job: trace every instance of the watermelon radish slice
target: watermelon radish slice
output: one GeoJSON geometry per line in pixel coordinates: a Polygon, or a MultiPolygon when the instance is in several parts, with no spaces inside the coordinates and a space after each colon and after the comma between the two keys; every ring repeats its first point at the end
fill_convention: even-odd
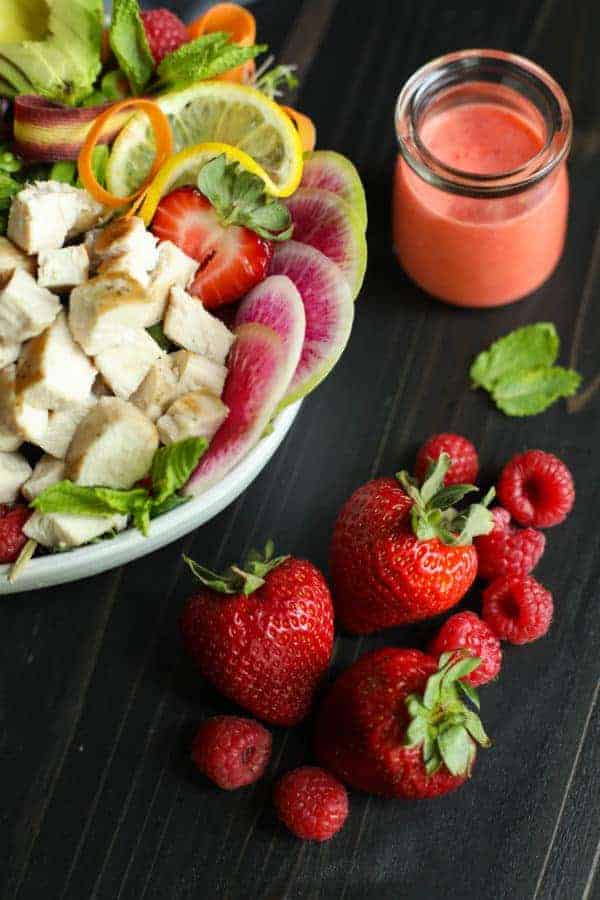
{"type": "Polygon", "coordinates": [[[287,365],[287,385],[289,386],[300,361],[305,338],[306,320],[303,302],[298,290],[290,279],[283,275],[273,275],[268,277],[251,291],[239,306],[235,321],[235,327],[249,323],[258,323],[269,327],[278,334],[283,343],[287,365]]]}
{"type": "Polygon", "coordinates": [[[282,405],[287,405],[308,394],[323,380],[339,359],[348,341],[353,323],[354,307],[348,285],[339,268],[321,252],[310,246],[290,240],[276,247],[271,266],[272,274],[286,275],[294,283],[302,298],[306,317],[306,334],[300,362],[282,405]]]}
{"type": "Polygon", "coordinates": [[[237,329],[235,342],[228,359],[228,373],[222,397],[223,401],[229,409],[229,415],[214,437],[208,449],[184,489],[184,493],[194,495],[200,494],[219,481],[244,457],[260,439],[269,423],[288,386],[288,366],[282,340],[272,329],[260,324],[244,324],[237,329]]]}
{"type": "Polygon", "coordinates": [[[328,190],[316,188],[301,188],[285,202],[291,214],[294,226],[293,236],[295,240],[313,247],[321,252],[339,266],[350,287],[352,299],[356,298],[363,283],[367,259],[367,246],[363,228],[357,215],[349,204],[338,196],[328,190]]]}
{"type": "Polygon", "coordinates": [[[367,224],[367,209],[364,189],[358,171],[351,161],[342,155],[333,151],[312,151],[304,155],[304,166],[301,186],[324,189],[336,194],[344,200],[351,206],[365,231],[367,224]]]}

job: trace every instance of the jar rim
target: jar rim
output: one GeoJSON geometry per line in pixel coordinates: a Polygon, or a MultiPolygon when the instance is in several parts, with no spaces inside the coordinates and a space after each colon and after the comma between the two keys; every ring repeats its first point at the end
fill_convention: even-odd
{"type": "Polygon", "coordinates": [[[568,100],[558,83],[542,68],[527,58],[503,51],[488,49],[473,49],[454,52],[434,59],[416,71],[403,86],[396,103],[395,124],[399,148],[403,158],[415,173],[432,185],[446,191],[473,197],[498,197],[518,193],[541,181],[555,169],[568,155],[572,138],[572,116],[568,100]],[[489,174],[475,173],[454,168],[436,157],[421,140],[419,132],[419,116],[424,105],[443,90],[481,80],[505,86],[526,99],[542,114],[546,127],[546,140],[538,152],[515,169],[489,174]],[[524,90],[530,91],[537,99],[528,98],[524,90]]]}

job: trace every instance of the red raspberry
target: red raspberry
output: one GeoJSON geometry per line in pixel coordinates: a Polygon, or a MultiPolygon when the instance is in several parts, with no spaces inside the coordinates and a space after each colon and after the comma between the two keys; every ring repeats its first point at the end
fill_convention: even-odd
{"type": "Polygon", "coordinates": [[[188,31],[185,25],[176,15],[166,8],[159,8],[145,12],[141,12],[141,16],[149,46],[156,65],[160,63],[164,57],[190,40],[188,31]]]}
{"type": "Polygon", "coordinates": [[[429,645],[428,653],[436,659],[445,652],[466,649],[482,660],[477,669],[467,676],[463,680],[475,687],[496,678],[500,670],[502,657],[500,642],[488,625],[484,622],[474,612],[467,611],[456,614],[447,619],[429,645]]]}
{"type": "Polygon", "coordinates": [[[31,514],[31,510],[22,504],[12,507],[0,503],[0,564],[9,564],[15,562],[28,539],[23,532],[23,527],[31,514]]]}
{"type": "Polygon", "coordinates": [[[497,487],[498,498],[516,521],[523,525],[531,525],[537,527],[548,527],[562,523],[574,505],[575,489],[570,471],[562,461],[552,454],[539,450],[529,450],[513,457],[502,470],[497,487]]]}
{"type": "Polygon", "coordinates": [[[479,466],[478,454],[473,444],[466,438],[458,434],[442,433],[431,437],[422,445],[417,454],[415,469],[415,476],[421,483],[424,479],[431,461],[436,461],[444,451],[451,457],[452,464],[444,480],[445,485],[458,484],[474,484],[478,476],[479,466]]]}
{"type": "Polygon", "coordinates": [[[484,620],[499,638],[515,644],[530,643],[546,634],[550,626],[553,614],[553,595],[531,576],[515,577],[508,576],[495,579],[483,592],[483,602],[482,615],[484,620]]]}
{"type": "Polygon", "coordinates": [[[251,784],[263,775],[271,755],[272,739],[270,732],[255,720],[233,716],[216,716],[202,723],[193,742],[192,758],[200,771],[225,790],[231,790],[251,784]]]}
{"type": "Polygon", "coordinates": [[[543,533],[532,528],[520,529],[511,525],[510,514],[503,507],[496,507],[491,510],[494,520],[494,528],[489,534],[476,537],[474,541],[478,557],[478,576],[489,581],[501,575],[527,575],[534,569],[543,554],[545,547],[545,537],[543,533]]]}
{"type": "Polygon", "coordinates": [[[298,837],[306,840],[325,841],[334,836],[343,826],[348,814],[348,797],[345,787],[327,771],[318,767],[305,766],[292,771],[283,776],[275,788],[274,801],[278,816],[290,830],[298,837]]]}

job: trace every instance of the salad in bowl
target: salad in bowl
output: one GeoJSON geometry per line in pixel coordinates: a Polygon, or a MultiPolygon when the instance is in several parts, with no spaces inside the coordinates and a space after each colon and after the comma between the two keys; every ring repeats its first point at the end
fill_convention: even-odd
{"type": "MultiPolygon", "coordinates": [[[[0,50],[3,144],[0,156],[0,558],[4,587],[50,554],[87,547],[88,558],[118,534],[150,536],[155,518],[179,517],[179,527],[165,530],[163,543],[206,519],[217,491],[224,504],[234,498],[234,480],[242,490],[274,451],[273,436],[283,437],[301,400],[327,376],[348,343],[366,264],[366,205],[361,181],[352,163],[337,153],[315,149],[316,133],[310,118],[279,101],[295,84],[294,68],[255,62],[268,48],[255,43],[254,16],[232,3],[218,4],[188,26],[165,8],[141,13],[135,0],[116,0],[108,27],[97,0],[46,0],[34,16],[16,12],[0,50]]],[[[123,559],[104,553],[107,568],[123,559]]]]}

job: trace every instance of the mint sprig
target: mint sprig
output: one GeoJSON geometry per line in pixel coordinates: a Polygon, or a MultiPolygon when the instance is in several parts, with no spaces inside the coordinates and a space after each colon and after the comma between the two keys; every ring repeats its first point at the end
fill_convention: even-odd
{"type": "Polygon", "coordinates": [[[560,398],[571,396],[577,392],[581,383],[581,376],[574,370],[554,365],[560,351],[560,340],[554,325],[548,322],[540,322],[517,329],[494,342],[489,349],[480,353],[474,361],[470,369],[470,377],[473,385],[487,390],[500,410],[509,416],[526,416],[540,414],[560,398]]]}
{"type": "Polygon", "coordinates": [[[164,57],[157,69],[158,87],[162,90],[180,87],[186,84],[213,78],[240,65],[266,51],[268,45],[255,45],[244,47],[230,42],[230,36],[224,32],[215,32],[200,37],[186,44],[164,57]]]}
{"type": "Polygon", "coordinates": [[[293,229],[290,212],[284,204],[267,197],[264,183],[261,178],[240,168],[237,163],[228,164],[224,153],[202,166],[198,179],[198,187],[202,194],[208,199],[215,210],[223,226],[235,225],[249,228],[267,240],[284,241],[291,237],[293,229]]]}
{"type": "Polygon", "coordinates": [[[119,514],[131,517],[136,528],[147,536],[151,519],[166,513],[187,500],[177,493],[187,482],[208,445],[204,438],[189,438],[159,449],[154,456],[150,474],[152,485],[151,491],[144,487],[122,490],[98,486],[84,486],[65,480],[47,488],[31,502],[30,506],[43,514],[54,513],[87,516],[110,517],[119,514]]]}

